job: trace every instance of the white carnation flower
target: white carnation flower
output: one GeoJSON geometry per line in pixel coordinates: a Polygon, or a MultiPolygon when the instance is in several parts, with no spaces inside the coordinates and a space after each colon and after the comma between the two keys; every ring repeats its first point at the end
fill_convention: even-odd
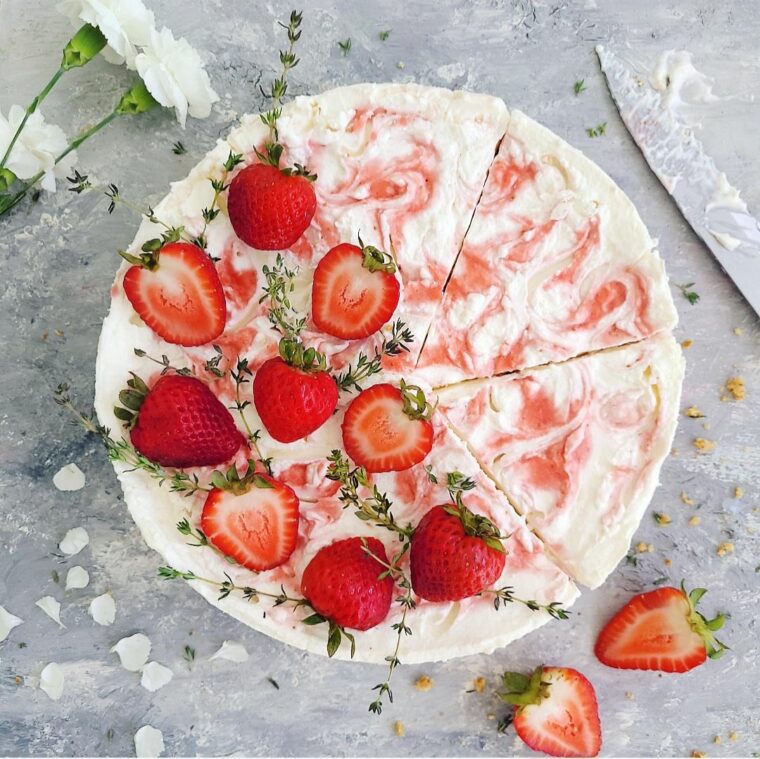
{"type": "Polygon", "coordinates": [[[133,69],[138,47],[148,43],[155,24],[155,18],[153,12],[145,7],[142,0],[64,0],[57,5],[58,11],[69,17],[75,25],[83,22],[99,28],[107,41],[107,46],[103,51],[103,55],[109,62],[119,64],[126,62],[128,68],[133,69]]]}
{"type": "Polygon", "coordinates": [[[199,54],[184,38],[176,40],[170,30],[165,27],[159,32],[153,31],[148,45],[137,57],[135,63],[138,72],[152,96],[164,107],[173,107],[179,123],[184,127],[187,115],[197,118],[206,118],[210,113],[212,104],[219,99],[217,93],[213,90],[199,54]]]}
{"type": "MultiPolygon", "coordinates": [[[[41,113],[38,109],[30,115],[4,166],[22,180],[30,179],[40,172],[45,172],[40,182],[43,189],[54,192],[56,188],[56,177],[64,177],[76,161],[76,152],[72,151],[57,166],[54,159],[67,148],[69,141],[61,128],[52,124],[46,124],[41,113]]],[[[12,105],[9,111],[7,120],[0,112],[0,158],[4,154],[24,116],[25,111],[20,105],[12,105]]]]}

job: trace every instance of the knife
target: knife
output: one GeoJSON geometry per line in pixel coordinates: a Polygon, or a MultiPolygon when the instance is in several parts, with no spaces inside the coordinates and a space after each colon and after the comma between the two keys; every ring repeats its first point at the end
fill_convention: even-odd
{"type": "Polygon", "coordinates": [[[666,104],[662,95],[650,85],[646,78],[638,75],[618,56],[600,44],[596,52],[610,92],[625,125],[652,170],[675,201],[685,219],[706,245],[758,315],[760,315],[760,223],[749,213],[745,204],[695,136],[692,129],[680,121],[666,104]]]}

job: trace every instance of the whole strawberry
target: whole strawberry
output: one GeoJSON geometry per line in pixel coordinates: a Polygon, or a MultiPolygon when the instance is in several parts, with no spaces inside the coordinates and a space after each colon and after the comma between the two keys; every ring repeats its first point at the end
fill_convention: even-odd
{"type": "Polygon", "coordinates": [[[163,466],[186,467],[218,465],[231,459],[244,441],[230,413],[205,384],[194,377],[169,374],[163,376],[150,388],[135,374],[128,382],[128,389],[121,392],[119,398],[124,407],[116,407],[114,411],[117,417],[128,423],[132,443],[135,449],[150,460],[163,466]]]}
{"type": "Polygon", "coordinates": [[[425,514],[415,530],[411,541],[410,556],[411,582],[415,593],[431,602],[454,601],[475,595],[492,586],[500,576],[505,564],[505,553],[498,530],[487,518],[472,513],[458,497],[457,503],[434,507],[425,514]]]}
{"type": "Polygon", "coordinates": [[[325,359],[312,348],[306,349],[296,340],[284,339],[280,343],[280,355],[265,362],[258,370],[253,382],[253,400],[261,421],[271,436],[280,442],[289,443],[302,438],[319,428],[332,414],[338,403],[338,390],[335,380],[326,370],[325,359]]]}
{"type": "Polygon", "coordinates": [[[229,217],[236,235],[247,244],[259,250],[283,250],[294,244],[309,226],[316,209],[316,198],[311,176],[291,169],[282,169],[266,163],[255,163],[241,170],[230,183],[227,205],[229,217]]]}
{"type": "Polygon", "coordinates": [[[353,537],[337,541],[319,550],[304,570],[301,583],[301,592],[317,613],[339,626],[362,631],[376,626],[386,618],[392,601],[394,582],[390,575],[379,579],[385,568],[380,562],[388,563],[385,547],[378,539],[353,537]]]}

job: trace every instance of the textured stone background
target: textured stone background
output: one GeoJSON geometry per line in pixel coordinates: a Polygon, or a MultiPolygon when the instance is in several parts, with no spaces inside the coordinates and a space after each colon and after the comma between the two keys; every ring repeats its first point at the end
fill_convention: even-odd
{"type": "MultiPolygon", "coordinates": [[[[101,449],[66,421],[50,399],[50,388],[69,379],[83,404],[92,398],[95,350],[119,248],[131,240],[138,221],[121,210],[108,217],[103,196],[47,195],[0,221],[0,343],[4,355],[0,384],[0,603],[25,620],[0,647],[0,754],[113,755],[133,753],[132,735],[145,722],[161,728],[170,754],[529,755],[514,734],[499,735],[488,715],[501,713],[491,693],[467,694],[473,679],[544,662],[576,666],[592,680],[599,696],[606,755],[688,755],[696,748],[714,756],[745,756],[760,750],[758,633],[759,561],[760,454],[757,419],[760,408],[759,322],[690,230],[646,167],[615,113],[592,52],[596,42],[630,43],[632,56],[650,62],[666,48],[689,48],[698,68],[715,77],[719,100],[702,113],[704,141],[756,211],[760,211],[760,163],[757,159],[760,79],[757,4],[748,0],[533,2],[529,0],[429,0],[422,2],[322,0],[306,3],[301,66],[293,73],[292,90],[303,94],[358,81],[414,81],[493,93],[534,116],[599,162],[635,201],[660,246],[673,282],[694,282],[702,300],[693,307],[674,289],[681,320],[677,336],[695,340],[689,351],[683,405],[698,404],[708,419],[681,421],[673,456],[666,462],[654,503],[635,538],[655,546],[635,566],[622,564],[604,588],[584,594],[567,623],[555,623],[495,654],[400,670],[395,686],[396,702],[379,717],[366,713],[370,686],[383,678],[380,667],[331,662],[273,642],[214,610],[189,588],[156,579],[159,557],[147,549],[125,510],[115,478],[101,449]],[[711,589],[704,608],[732,612],[724,636],[732,649],[724,658],[683,676],[617,672],[597,664],[590,650],[601,622],[633,592],[680,578],[711,589]],[[171,684],[152,695],[107,652],[117,639],[138,630],[150,635],[156,660],[175,670],[171,684]],[[32,684],[48,661],[62,663],[68,680],[63,700],[54,703],[32,684]],[[85,612],[90,599],[110,588],[119,608],[113,627],[97,627],[85,612]],[[74,560],[62,561],[53,554],[68,527],[86,526],[92,544],[74,560]],[[72,460],[87,473],[87,487],[76,493],[60,493],[52,486],[53,473],[72,460]],[[90,588],[66,593],[50,576],[81,563],[91,572],[90,588]],[[242,641],[252,656],[245,665],[207,659],[225,639],[242,641]],[[721,386],[733,374],[745,376],[749,395],[743,403],[720,402],[721,386]],[[48,593],[61,600],[64,631],[43,615],[33,601],[48,593]],[[698,457],[690,444],[696,434],[716,440],[715,452],[698,457]],[[415,692],[412,681],[423,672],[436,681],[429,693],[415,692]],[[590,140],[584,130],[608,121],[607,136],[590,140]],[[671,515],[672,525],[658,528],[650,515],[655,509],[671,515]],[[192,668],[182,658],[186,643],[198,651],[192,668]],[[336,43],[350,36],[354,45],[343,58],[336,43]],[[731,540],[735,552],[720,558],[716,546],[731,540]],[[582,77],[589,90],[576,98],[571,88],[582,77]],[[405,722],[406,738],[393,735],[393,721],[405,722]],[[684,506],[677,495],[685,489],[698,505],[684,506]],[[732,498],[735,485],[745,488],[743,500],[732,498]],[[693,513],[701,516],[700,527],[686,525],[693,513]],[[281,684],[278,692],[265,680],[270,675],[281,684]],[[384,44],[377,31],[393,30],[384,44]]],[[[152,0],[157,19],[204,51],[220,101],[208,121],[191,121],[183,133],[168,112],[156,112],[113,125],[81,150],[79,168],[104,182],[115,181],[126,195],[155,201],[245,112],[261,109],[256,83],[270,79],[281,37],[274,21],[290,11],[284,3],[152,0]],[[170,148],[180,138],[189,153],[175,157],[170,148]]],[[[31,99],[55,68],[69,29],[50,1],[0,0],[0,108],[31,99]]],[[[132,78],[126,71],[98,61],[68,75],[43,107],[45,113],[72,134],[110,109],[132,78]]]]}

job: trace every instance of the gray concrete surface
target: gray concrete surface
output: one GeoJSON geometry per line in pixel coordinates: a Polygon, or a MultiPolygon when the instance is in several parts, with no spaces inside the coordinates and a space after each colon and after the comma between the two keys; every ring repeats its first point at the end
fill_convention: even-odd
{"type": "MultiPolygon", "coordinates": [[[[187,586],[164,583],[154,576],[160,559],[145,546],[126,512],[115,477],[101,449],[58,412],[49,392],[60,380],[70,380],[82,404],[92,398],[96,342],[118,260],[115,251],[132,239],[137,220],[121,210],[109,217],[103,197],[62,192],[24,205],[0,223],[0,346],[0,603],[26,621],[0,647],[0,755],[131,755],[134,730],[146,722],[163,730],[168,754],[531,755],[512,732],[500,736],[490,715],[502,714],[492,694],[498,672],[547,662],[575,666],[593,680],[599,697],[606,755],[688,756],[695,748],[713,756],[747,756],[760,750],[758,637],[760,490],[760,325],[650,173],[615,113],[592,51],[598,41],[627,44],[645,61],[670,47],[691,49],[698,68],[715,77],[718,100],[704,112],[702,138],[756,212],[760,211],[758,12],[757,2],[702,0],[687,2],[444,0],[421,2],[324,0],[306,3],[301,66],[293,73],[293,92],[308,93],[358,81],[413,81],[494,93],[538,119],[597,161],[631,196],[660,244],[673,283],[693,282],[702,299],[693,307],[673,288],[681,319],[677,336],[695,341],[689,351],[683,402],[700,406],[707,419],[683,419],[652,507],[635,538],[655,548],[621,567],[600,590],[584,593],[569,622],[550,625],[495,654],[399,670],[394,703],[379,718],[366,712],[370,686],[381,679],[381,668],[328,661],[278,644],[214,610],[187,586]],[[680,578],[710,588],[704,608],[731,612],[724,636],[732,650],[723,658],[680,677],[606,669],[595,661],[591,646],[602,621],[633,592],[680,578]],[[150,636],[156,660],[174,669],[174,681],[153,695],[140,687],[138,676],[122,669],[109,649],[121,636],[140,630],[150,636]],[[54,703],[32,683],[49,660],[66,666],[67,684],[63,699],[54,703]],[[113,627],[97,627],[85,612],[91,598],[110,588],[119,608],[113,627]],[[62,561],[54,553],[67,528],[82,525],[90,532],[91,545],[74,560],[62,561]],[[52,474],[71,460],[86,472],[87,487],[75,493],[58,492],[52,474]],[[241,641],[252,655],[246,664],[207,660],[224,639],[241,641]],[[78,562],[92,575],[88,589],[63,592],[65,569],[78,562]],[[721,384],[738,373],[749,388],[745,402],[721,402],[721,384]],[[64,629],[60,629],[33,604],[46,594],[61,600],[64,629]],[[699,456],[690,443],[696,434],[716,441],[715,452],[699,456]],[[433,677],[434,689],[420,694],[412,685],[421,673],[433,677]],[[590,140],[584,129],[607,120],[607,136],[590,140]],[[467,693],[475,676],[490,678],[484,694],[467,693]],[[650,515],[655,510],[669,514],[672,524],[659,528],[650,515]],[[343,58],[336,43],[349,36],[354,44],[343,58]],[[735,550],[720,558],[715,548],[728,540],[735,550]],[[191,666],[182,657],[186,643],[197,651],[191,666]],[[588,90],[576,98],[572,84],[582,77],[588,90]],[[686,507],[678,497],[684,489],[697,503],[686,507]],[[405,723],[406,737],[393,734],[395,720],[405,723]],[[380,29],[392,29],[387,42],[377,39],[380,29]]],[[[242,113],[262,107],[256,84],[272,75],[281,36],[274,21],[290,11],[284,3],[153,0],[157,19],[204,51],[220,101],[208,121],[190,121],[184,133],[167,111],[118,122],[81,149],[79,169],[103,182],[116,182],[125,194],[156,201],[242,113]],[[176,157],[170,147],[181,138],[188,154],[176,157]]],[[[70,29],[50,1],[0,0],[0,109],[30,99],[53,72],[70,29]]],[[[71,134],[107,111],[131,79],[125,71],[99,60],[67,76],[43,109],[71,134]]]]}

